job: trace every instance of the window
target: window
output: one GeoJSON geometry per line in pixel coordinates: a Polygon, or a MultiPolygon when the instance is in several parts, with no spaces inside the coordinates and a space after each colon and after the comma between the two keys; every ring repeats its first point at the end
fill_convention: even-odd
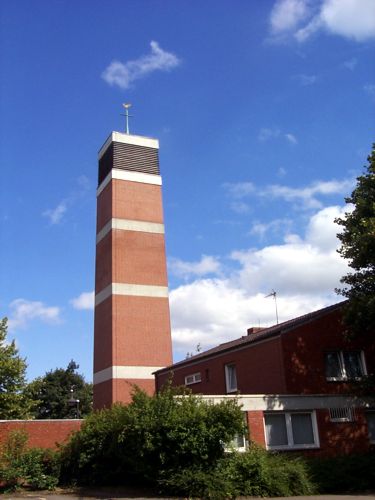
{"type": "Polygon", "coordinates": [[[236,368],[235,364],[227,364],[229,365],[225,365],[225,369],[226,389],[227,393],[237,391],[237,383],[236,368]]]}
{"type": "Polygon", "coordinates": [[[366,418],[367,422],[369,439],[371,443],[375,443],[375,410],[366,413],[366,418]]]}
{"type": "Polygon", "coordinates": [[[361,378],[362,376],[366,374],[363,352],[359,351],[332,351],[325,354],[325,362],[326,376],[327,380],[336,381],[355,379],[361,378]]]}
{"type": "Polygon", "coordinates": [[[185,385],[190,385],[196,383],[201,382],[201,373],[199,372],[193,374],[185,376],[185,385]]]}
{"type": "Polygon", "coordinates": [[[319,444],[315,412],[295,412],[291,413],[287,412],[274,412],[270,413],[265,413],[264,417],[266,434],[267,449],[314,448],[319,447],[319,444]]]}
{"type": "Polygon", "coordinates": [[[230,443],[229,447],[224,450],[226,451],[230,451],[235,450],[239,452],[243,452],[246,451],[247,447],[245,436],[241,434],[236,434],[232,441],[230,443]]]}
{"type": "MultiPolygon", "coordinates": [[[[248,448],[248,444],[247,439],[244,434],[236,434],[232,440],[229,444],[225,449],[226,452],[230,452],[234,450],[240,452],[245,452],[248,448]]],[[[243,412],[243,416],[245,433],[248,437],[247,423],[246,412],[243,412]]]]}

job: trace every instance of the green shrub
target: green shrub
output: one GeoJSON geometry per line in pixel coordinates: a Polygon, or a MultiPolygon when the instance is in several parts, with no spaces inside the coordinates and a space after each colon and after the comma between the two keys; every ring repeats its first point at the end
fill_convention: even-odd
{"type": "Polygon", "coordinates": [[[52,489],[58,484],[59,472],[59,462],[57,454],[51,450],[47,450],[35,448],[27,449],[27,443],[28,437],[26,432],[22,431],[13,431],[9,435],[7,440],[0,451],[0,476],[2,483],[2,487],[7,490],[11,490],[21,486],[28,487],[35,489],[52,489]]]}
{"type": "Polygon", "coordinates": [[[215,405],[208,404],[200,398],[185,391],[184,397],[180,397],[177,390],[167,387],[163,392],[152,397],[137,389],[130,404],[126,406],[117,405],[95,413],[86,419],[80,431],[76,433],[62,451],[62,464],[63,478],[66,482],[72,480],[79,484],[108,484],[133,483],[155,485],[164,471],[176,471],[191,467],[211,469],[224,454],[224,444],[230,442],[236,433],[243,432],[243,418],[241,410],[235,401],[228,401],[215,405]]]}
{"type": "Polygon", "coordinates": [[[272,454],[259,447],[252,445],[248,451],[244,453],[234,452],[219,460],[214,468],[206,469],[194,466],[167,473],[158,481],[164,493],[188,497],[196,497],[217,499],[228,498],[234,498],[238,496],[282,496],[309,495],[314,493],[315,489],[309,477],[305,462],[301,459],[291,459],[286,455],[272,454]]]}
{"type": "Polygon", "coordinates": [[[375,489],[375,453],[367,453],[369,454],[344,456],[328,458],[310,459],[307,463],[313,478],[318,487],[320,493],[358,492],[375,489]]]}
{"type": "Polygon", "coordinates": [[[231,477],[227,474],[223,474],[219,467],[208,469],[203,469],[196,466],[192,466],[180,470],[164,472],[158,482],[161,493],[169,495],[191,498],[208,498],[218,500],[228,498],[233,498],[237,496],[237,488],[234,484],[231,477]]]}
{"type": "Polygon", "coordinates": [[[136,390],[131,404],[126,406],[116,405],[111,408],[94,413],[86,419],[80,431],[74,434],[61,453],[63,480],[81,485],[107,485],[130,484],[158,487],[163,493],[171,495],[217,499],[232,498],[240,495],[255,496],[282,496],[311,494],[314,490],[302,459],[291,459],[284,455],[272,454],[254,445],[245,453],[225,453],[225,445],[231,441],[236,433],[244,433],[243,414],[236,401],[228,401],[215,405],[204,402],[201,398],[185,391],[182,397],[176,390],[169,387],[160,394],[150,397],[140,390],[136,390]]]}

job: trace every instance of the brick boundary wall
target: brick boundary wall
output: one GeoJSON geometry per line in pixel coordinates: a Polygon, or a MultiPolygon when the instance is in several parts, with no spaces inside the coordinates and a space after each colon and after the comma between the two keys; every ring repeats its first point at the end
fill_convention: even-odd
{"type": "Polygon", "coordinates": [[[58,445],[64,443],[72,433],[79,430],[83,421],[78,419],[57,419],[55,420],[0,420],[0,446],[6,442],[7,438],[12,431],[26,431],[28,438],[27,447],[49,448],[56,449],[58,445]]]}

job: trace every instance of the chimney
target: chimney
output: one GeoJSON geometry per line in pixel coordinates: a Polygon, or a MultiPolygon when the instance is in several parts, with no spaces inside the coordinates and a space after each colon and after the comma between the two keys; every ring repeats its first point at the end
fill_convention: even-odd
{"type": "Polygon", "coordinates": [[[265,329],[264,327],[251,327],[247,329],[247,335],[250,335],[255,334],[265,329]]]}

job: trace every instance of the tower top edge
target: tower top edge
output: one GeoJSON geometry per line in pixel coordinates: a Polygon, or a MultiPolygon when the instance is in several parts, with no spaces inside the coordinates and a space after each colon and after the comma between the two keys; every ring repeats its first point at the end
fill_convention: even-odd
{"type": "Polygon", "coordinates": [[[112,142],[117,142],[134,145],[142,146],[157,149],[159,149],[159,143],[158,139],[142,136],[123,133],[121,132],[113,131],[108,137],[99,151],[98,154],[99,160],[104,153],[112,142]]]}

